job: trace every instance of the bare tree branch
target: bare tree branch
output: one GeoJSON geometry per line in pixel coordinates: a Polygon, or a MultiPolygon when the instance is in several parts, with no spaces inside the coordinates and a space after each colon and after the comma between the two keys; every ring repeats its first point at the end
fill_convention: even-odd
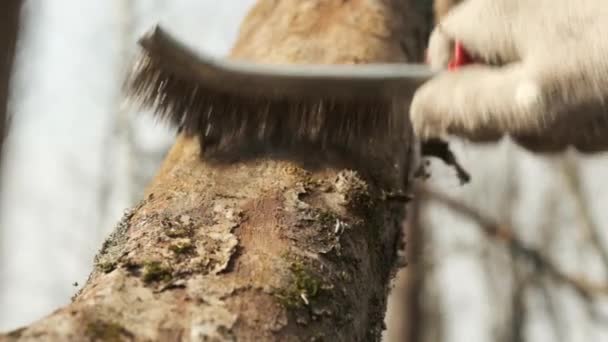
{"type": "Polygon", "coordinates": [[[575,155],[570,154],[563,157],[560,169],[566,181],[566,183],[574,196],[574,200],[583,222],[582,228],[585,230],[587,241],[597,252],[604,267],[605,272],[608,276],[608,247],[604,242],[602,237],[599,231],[600,229],[595,222],[589,209],[589,204],[586,198],[581,180],[579,169],[575,155]]]}
{"type": "Polygon", "coordinates": [[[512,229],[484,215],[474,208],[470,207],[458,200],[450,197],[444,194],[426,187],[419,187],[418,192],[426,198],[447,207],[477,223],[480,229],[488,236],[504,243],[519,257],[524,258],[532,264],[539,271],[543,272],[559,282],[570,286],[577,291],[577,293],[587,300],[598,295],[608,295],[608,284],[595,284],[585,279],[567,274],[539,251],[527,245],[516,236],[512,229]]]}

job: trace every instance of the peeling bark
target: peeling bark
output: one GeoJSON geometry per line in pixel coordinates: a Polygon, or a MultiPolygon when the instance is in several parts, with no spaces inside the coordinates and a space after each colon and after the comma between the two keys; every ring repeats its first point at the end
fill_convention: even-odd
{"type": "MultiPolygon", "coordinates": [[[[211,164],[201,160],[199,142],[181,135],[170,152],[142,202],[127,213],[96,257],[95,268],[86,284],[70,305],[29,326],[2,336],[2,340],[21,341],[36,339],[48,341],[146,340],[171,341],[297,341],[301,340],[358,341],[378,340],[382,330],[389,280],[393,274],[405,211],[403,203],[387,201],[373,180],[362,178],[354,171],[325,168],[310,170],[291,162],[263,159],[224,165],[211,164]]],[[[261,0],[244,21],[232,57],[275,63],[346,63],[391,62],[419,59],[422,53],[417,19],[406,1],[390,0],[261,0]]]]}

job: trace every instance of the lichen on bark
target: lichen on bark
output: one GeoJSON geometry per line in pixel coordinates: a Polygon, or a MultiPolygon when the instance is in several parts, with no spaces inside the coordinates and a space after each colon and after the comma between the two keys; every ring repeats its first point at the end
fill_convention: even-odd
{"type": "MultiPolygon", "coordinates": [[[[262,158],[219,165],[201,159],[201,144],[195,138],[179,136],[142,202],[126,215],[96,258],[96,266],[85,286],[72,303],[24,329],[2,336],[5,340],[26,340],[36,338],[53,341],[112,340],[259,341],[378,341],[382,329],[389,280],[393,273],[405,210],[403,202],[386,200],[385,190],[377,187],[373,179],[364,178],[357,171],[336,169],[331,166],[309,169],[290,161],[262,158]]],[[[348,63],[395,62],[419,58],[421,51],[413,57],[418,21],[407,1],[389,0],[353,1],[335,0],[260,0],[244,21],[232,57],[272,63],[348,63]]],[[[410,145],[403,147],[404,153],[413,153],[410,145]]]]}

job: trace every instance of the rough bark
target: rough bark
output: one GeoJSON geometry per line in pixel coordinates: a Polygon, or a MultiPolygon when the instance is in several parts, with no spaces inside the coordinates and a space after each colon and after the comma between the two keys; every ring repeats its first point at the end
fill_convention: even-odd
{"type": "Polygon", "coordinates": [[[2,150],[3,142],[6,130],[5,126],[7,118],[10,81],[19,25],[19,16],[21,5],[21,0],[4,0],[0,6],[0,153],[2,150]]]}
{"type": "MultiPolygon", "coordinates": [[[[359,177],[356,172],[327,168],[308,170],[291,162],[263,159],[220,166],[201,161],[198,141],[181,135],[170,152],[142,202],[127,213],[99,253],[88,282],[70,305],[31,325],[2,336],[3,340],[20,341],[39,339],[47,341],[144,340],[172,341],[183,340],[295,341],[299,340],[370,341],[379,339],[383,324],[389,280],[393,274],[405,211],[403,203],[386,201],[373,181],[359,177]]],[[[398,62],[422,57],[422,47],[417,19],[405,0],[260,0],[245,20],[231,56],[272,63],[343,63],[398,62]]]]}

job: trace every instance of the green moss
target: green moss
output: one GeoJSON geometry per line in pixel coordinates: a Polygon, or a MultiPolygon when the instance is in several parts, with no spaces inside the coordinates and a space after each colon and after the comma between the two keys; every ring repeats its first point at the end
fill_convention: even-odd
{"type": "Polygon", "coordinates": [[[306,294],[310,298],[314,298],[318,294],[321,284],[321,280],[307,270],[305,268],[302,264],[298,263],[299,264],[293,264],[291,268],[292,274],[294,275],[296,288],[302,293],[306,294]]]}
{"type": "Polygon", "coordinates": [[[322,287],[322,282],[320,278],[315,275],[300,262],[295,262],[290,265],[291,280],[288,286],[275,292],[275,294],[281,303],[287,307],[294,308],[302,307],[304,305],[309,305],[311,301],[317,297],[322,287]]]}
{"type": "Polygon", "coordinates": [[[104,273],[109,273],[115,269],[117,265],[116,264],[115,262],[108,261],[106,262],[101,262],[97,265],[98,269],[104,273]]]}
{"type": "Polygon", "coordinates": [[[152,261],[144,264],[143,269],[142,275],[142,279],[147,283],[159,281],[169,281],[171,278],[171,271],[169,268],[157,261],[152,261]]]}
{"type": "Polygon", "coordinates": [[[130,222],[136,211],[144,205],[147,201],[142,201],[135,207],[126,211],[114,230],[104,242],[100,250],[94,259],[96,265],[115,263],[123,253],[124,248],[128,239],[127,234],[130,226],[130,222]]]}
{"type": "Polygon", "coordinates": [[[85,333],[91,341],[102,341],[107,342],[124,341],[128,337],[132,337],[132,334],[128,332],[125,328],[118,324],[113,322],[107,322],[99,320],[95,320],[88,323],[86,327],[85,333]]]}
{"type": "Polygon", "coordinates": [[[186,254],[191,252],[194,250],[194,246],[191,240],[189,239],[183,239],[173,243],[169,246],[169,250],[176,254],[186,254]]]}
{"type": "Polygon", "coordinates": [[[165,230],[165,235],[166,235],[171,238],[175,238],[186,237],[190,235],[190,231],[188,228],[184,227],[171,227],[165,230]]]}
{"type": "Polygon", "coordinates": [[[329,226],[334,225],[338,217],[331,212],[329,211],[323,211],[319,210],[317,214],[318,220],[323,226],[329,226]]]}

